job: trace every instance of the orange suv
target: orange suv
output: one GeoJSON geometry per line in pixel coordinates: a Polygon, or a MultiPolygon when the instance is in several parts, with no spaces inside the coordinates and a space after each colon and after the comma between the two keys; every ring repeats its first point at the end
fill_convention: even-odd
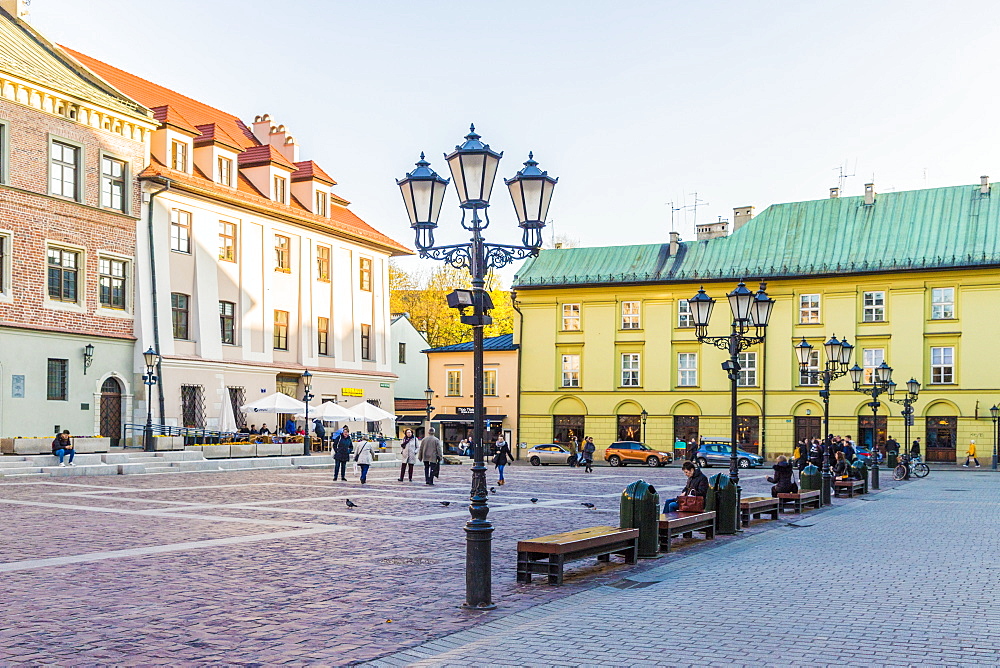
{"type": "Polygon", "coordinates": [[[639,464],[644,464],[650,467],[664,466],[672,461],[672,456],[668,453],[655,450],[643,443],[631,441],[619,441],[609,445],[604,454],[604,458],[612,467],[625,466],[630,463],[639,464]]]}

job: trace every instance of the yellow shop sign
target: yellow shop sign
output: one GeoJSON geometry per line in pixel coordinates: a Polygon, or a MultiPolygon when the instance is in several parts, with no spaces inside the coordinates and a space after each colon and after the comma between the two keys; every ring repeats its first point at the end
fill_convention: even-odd
{"type": "Polygon", "coordinates": [[[363,397],[364,393],[363,389],[359,388],[341,388],[341,396],[358,397],[363,397]]]}

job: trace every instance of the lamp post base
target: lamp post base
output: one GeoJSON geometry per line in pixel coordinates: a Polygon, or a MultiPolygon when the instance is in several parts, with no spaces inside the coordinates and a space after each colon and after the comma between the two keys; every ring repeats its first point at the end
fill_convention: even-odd
{"type": "Polygon", "coordinates": [[[303,441],[304,449],[303,456],[311,456],[311,435],[305,435],[303,441]]]}
{"type": "Polygon", "coordinates": [[[490,522],[484,519],[471,519],[465,526],[467,542],[466,573],[466,601],[461,607],[472,610],[494,610],[496,606],[491,599],[492,584],[491,561],[491,545],[494,528],[490,522]]]}
{"type": "Polygon", "coordinates": [[[880,490],[879,475],[879,468],[877,463],[873,463],[871,471],[871,485],[872,489],[876,490],[880,490]]]}
{"type": "Polygon", "coordinates": [[[829,467],[824,467],[822,474],[822,482],[821,505],[826,506],[832,505],[832,499],[833,477],[829,467]]]}
{"type": "Polygon", "coordinates": [[[151,452],[155,451],[153,440],[153,435],[151,425],[147,424],[144,429],[143,434],[143,450],[146,452],[151,452]]]}

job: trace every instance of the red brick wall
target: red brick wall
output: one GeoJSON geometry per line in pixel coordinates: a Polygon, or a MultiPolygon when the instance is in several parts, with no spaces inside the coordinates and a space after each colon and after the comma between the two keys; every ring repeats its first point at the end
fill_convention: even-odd
{"type": "MultiPolygon", "coordinates": [[[[135,258],[136,220],[132,217],[99,209],[100,156],[102,151],[130,163],[131,213],[137,218],[141,209],[139,186],[134,177],[142,168],[145,154],[143,144],[0,99],[0,120],[6,121],[10,158],[7,183],[0,186],[0,229],[12,231],[10,292],[14,302],[0,301],[0,325],[17,326],[130,338],[134,332],[132,318],[98,316],[98,255],[102,250],[135,258]],[[44,307],[47,278],[46,241],[82,246],[85,255],[78,282],[85,313],[44,307]],[[83,202],[78,203],[47,195],[49,134],[82,144],[83,202]]],[[[129,264],[129,292],[134,290],[135,262],[129,264]]]]}

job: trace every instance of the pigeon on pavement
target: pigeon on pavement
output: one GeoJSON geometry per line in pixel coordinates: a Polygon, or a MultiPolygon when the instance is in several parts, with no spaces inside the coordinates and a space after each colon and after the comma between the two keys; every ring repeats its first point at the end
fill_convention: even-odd
{"type": "Polygon", "coordinates": [[[451,502],[449,501],[439,501],[440,505],[445,507],[450,506],[451,502]]]}
{"type": "Polygon", "coordinates": [[[497,492],[496,488],[495,487],[491,487],[490,486],[489,491],[492,494],[496,494],[497,492]]]}
{"type": "Polygon", "coordinates": [[[530,500],[533,504],[537,503],[539,499],[537,498],[531,498],[530,500]]]}
{"type": "Polygon", "coordinates": [[[595,508],[595,504],[587,502],[582,502],[581,505],[589,509],[591,509],[595,508]]]}
{"type": "Polygon", "coordinates": [[[358,506],[349,499],[346,499],[346,504],[348,508],[354,508],[358,506]]]}

